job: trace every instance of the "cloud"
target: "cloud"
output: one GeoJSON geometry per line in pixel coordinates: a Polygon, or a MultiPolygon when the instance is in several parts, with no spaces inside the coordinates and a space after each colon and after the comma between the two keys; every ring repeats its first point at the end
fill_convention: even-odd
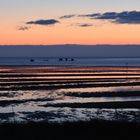
{"type": "Polygon", "coordinates": [[[93,13],[95,14],[91,14],[79,15],[79,17],[86,17],[93,18],[101,15],[99,14],[101,13],[93,13]]]}
{"type": "Polygon", "coordinates": [[[41,20],[32,21],[26,22],[26,24],[30,24],[43,25],[53,25],[59,23],[59,21],[54,19],[49,19],[45,20],[41,19],[41,20]]]}
{"type": "Polygon", "coordinates": [[[122,24],[140,24],[140,11],[124,11],[119,13],[117,12],[108,12],[101,14],[103,13],[98,13],[83,15],[79,15],[82,17],[88,17],[92,19],[108,20],[115,23],[122,24]]]}
{"type": "Polygon", "coordinates": [[[16,28],[18,29],[16,30],[26,31],[24,30],[29,30],[31,28],[27,26],[20,26],[16,28]]]}
{"type": "Polygon", "coordinates": [[[93,24],[85,23],[81,23],[77,24],[77,26],[82,27],[89,27],[93,26],[93,24]]]}
{"type": "Polygon", "coordinates": [[[60,19],[67,19],[75,17],[77,15],[72,14],[74,15],[65,15],[60,17],[60,19]]]}

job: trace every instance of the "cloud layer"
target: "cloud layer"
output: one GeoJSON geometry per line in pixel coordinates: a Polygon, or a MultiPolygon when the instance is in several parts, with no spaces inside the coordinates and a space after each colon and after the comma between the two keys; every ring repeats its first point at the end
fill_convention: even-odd
{"type": "Polygon", "coordinates": [[[140,11],[124,11],[119,13],[115,12],[108,12],[101,14],[103,13],[98,13],[83,15],[78,15],[81,17],[88,17],[92,19],[108,20],[115,23],[124,24],[140,24],[140,11]]]}
{"type": "Polygon", "coordinates": [[[87,23],[80,23],[76,24],[77,26],[82,27],[89,27],[93,26],[93,24],[87,23]]]}
{"type": "Polygon", "coordinates": [[[77,15],[72,14],[74,15],[65,15],[60,17],[60,19],[67,19],[75,17],[77,15]]]}
{"type": "Polygon", "coordinates": [[[24,26],[20,26],[16,28],[18,29],[16,30],[26,31],[24,30],[29,30],[30,28],[31,27],[24,26]]]}
{"type": "Polygon", "coordinates": [[[26,22],[26,24],[30,24],[43,25],[53,25],[59,23],[59,21],[54,19],[49,19],[45,20],[41,19],[43,20],[39,20],[26,22]]]}
{"type": "MultiPolygon", "coordinates": [[[[45,26],[54,25],[58,23],[60,23],[61,19],[62,20],[73,18],[76,18],[76,20],[81,20],[81,18],[85,18],[85,17],[90,19],[93,20],[91,19],[98,20],[106,20],[113,23],[118,24],[140,24],[140,11],[124,11],[120,12],[113,12],[97,13],[88,14],[78,15],[74,14],[64,15],[60,17],[57,18],[59,19],[44,19],[31,21],[25,22],[25,26],[20,26],[16,29],[24,31],[29,29],[29,27],[27,26],[26,25],[30,25],[32,24],[35,25],[41,25],[45,26]]],[[[80,22],[82,23],[72,23],[70,24],[76,26],[81,27],[89,27],[94,25],[91,23],[84,23],[80,22]]],[[[63,23],[62,21],[61,23],[63,23]]],[[[84,19],[83,20],[84,22],[84,19]]]]}

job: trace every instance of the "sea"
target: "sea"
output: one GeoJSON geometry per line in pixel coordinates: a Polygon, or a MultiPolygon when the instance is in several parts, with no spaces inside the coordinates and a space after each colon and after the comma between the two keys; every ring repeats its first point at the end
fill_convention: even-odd
{"type": "Polygon", "coordinates": [[[1,57],[0,60],[0,65],[19,65],[19,66],[21,65],[26,66],[24,65],[31,66],[140,66],[140,58],[84,58],[66,57],[55,58],[41,57],[1,57]]]}

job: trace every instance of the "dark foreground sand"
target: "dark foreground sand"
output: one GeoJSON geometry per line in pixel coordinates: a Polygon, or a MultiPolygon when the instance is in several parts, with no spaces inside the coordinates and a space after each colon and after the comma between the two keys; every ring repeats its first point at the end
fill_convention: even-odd
{"type": "Polygon", "coordinates": [[[139,140],[140,138],[140,134],[139,132],[140,128],[140,124],[119,122],[119,123],[114,122],[96,121],[91,121],[89,122],[84,122],[70,123],[58,124],[38,123],[18,124],[4,124],[0,126],[0,138],[4,140],[7,139],[27,140],[25,139],[51,140],[98,140],[105,140],[103,139],[112,140],[128,140],[126,139],[139,140]]]}

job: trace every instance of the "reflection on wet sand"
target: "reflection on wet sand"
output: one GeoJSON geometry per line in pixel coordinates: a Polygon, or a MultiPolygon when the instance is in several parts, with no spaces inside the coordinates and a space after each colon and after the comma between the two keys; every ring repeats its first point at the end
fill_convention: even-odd
{"type": "Polygon", "coordinates": [[[135,118],[140,112],[139,108],[140,100],[140,67],[77,67],[72,66],[62,67],[23,67],[10,67],[0,67],[0,118],[0,122],[11,122],[13,118],[18,122],[37,121],[48,121],[53,122],[74,121],[90,119],[96,119],[113,120],[117,121],[124,118],[123,117],[127,118],[126,121],[140,121],[140,117],[135,118]],[[116,107],[119,111],[120,117],[115,118],[115,113],[116,107]],[[108,103],[112,105],[111,109],[107,107],[108,103]],[[128,107],[124,104],[128,102],[128,107]],[[113,110],[113,104],[115,108],[113,110]],[[14,110],[14,115],[12,114],[14,110]],[[94,103],[98,103],[97,105],[94,103]]]}

